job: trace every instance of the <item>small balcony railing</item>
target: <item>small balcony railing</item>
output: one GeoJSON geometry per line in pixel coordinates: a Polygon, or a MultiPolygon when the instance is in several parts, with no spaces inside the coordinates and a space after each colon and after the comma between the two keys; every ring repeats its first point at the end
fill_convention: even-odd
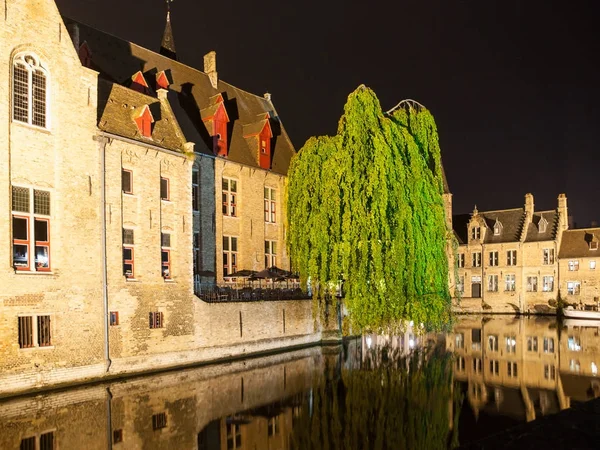
{"type": "Polygon", "coordinates": [[[195,295],[207,303],[242,302],[265,301],[305,300],[312,298],[307,293],[298,287],[276,286],[257,287],[253,286],[241,286],[225,284],[219,285],[208,283],[203,283],[195,282],[195,295]]]}

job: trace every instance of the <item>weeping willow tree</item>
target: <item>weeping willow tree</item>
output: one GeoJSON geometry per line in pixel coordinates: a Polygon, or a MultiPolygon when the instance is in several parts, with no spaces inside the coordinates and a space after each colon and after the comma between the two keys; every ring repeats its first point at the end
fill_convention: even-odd
{"type": "Polygon", "coordinates": [[[358,370],[342,370],[341,376],[329,378],[326,374],[314,381],[309,405],[305,405],[295,420],[291,439],[294,449],[317,450],[351,450],[356,449],[369,450],[438,449],[455,448],[458,444],[458,420],[462,403],[462,397],[459,389],[455,389],[452,377],[452,357],[448,354],[434,356],[418,353],[407,356],[388,355],[387,359],[375,365],[358,370]]]}
{"type": "Polygon", "coordinates": [[[335,298],[330,293],[340,280],[344,280],[345,303],[353,331],[388,330],[406,319],[440,326],[448,318],[450,303],[446,249],[447,236],[443,197],[443,176],[436,124],[430,111],[413,102],[404,102],[392,111],[384,113],[374,92],[362,85],[349,96],[336,135],[309,139],[292,161],[289,171],[287,203],[289,220],[288,245],[294,268],[305,282],[310,279],[314,294],[315,310],[324,311],[325,298],[335,298]]]}

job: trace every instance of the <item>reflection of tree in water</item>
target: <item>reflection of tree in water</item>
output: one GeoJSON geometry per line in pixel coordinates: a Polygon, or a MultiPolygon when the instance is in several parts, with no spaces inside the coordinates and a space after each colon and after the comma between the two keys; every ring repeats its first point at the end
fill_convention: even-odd
{"type": "Polygon", "coordinates": [[[461,398],[458,390],[453,389],[451,355],[444,352],[414,353],[410,357],[385,348],[372,351],[380,354],[370,356],[369,361],[379,361],[375,366],[368,364],[364,368],[352,370],[330,371],[315,382],[310,399],[294,422],[292,442],[294,450],[355,450],[430,449],[454,447],[458,444],[457,425],[461,398]]]}

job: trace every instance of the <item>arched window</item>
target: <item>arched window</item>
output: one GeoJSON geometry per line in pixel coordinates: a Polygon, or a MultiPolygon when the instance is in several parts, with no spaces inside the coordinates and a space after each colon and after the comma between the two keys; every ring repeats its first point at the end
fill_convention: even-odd
{"type": "Polygon", "coordinates": [[[48,72],[42,65],[39,59],[36,55],[29,53],[23,53],[16,56],[13,63],[13,120],[45,128],[47,127],[47,86],[48,72]]]}

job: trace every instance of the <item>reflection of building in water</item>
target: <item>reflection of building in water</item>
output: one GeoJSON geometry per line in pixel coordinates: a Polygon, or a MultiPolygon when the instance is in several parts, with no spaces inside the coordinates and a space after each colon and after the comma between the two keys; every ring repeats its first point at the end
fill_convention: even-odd
{"type": "Polygon", "coordinates": [[[312,384],[313,374],[323,371],[324,360],[318,347],[273,356],[162,374],[112,383],[109,387],[97,386],[43,395],[32,398],[20,398],[0,403],[0,449],[42,449],[79,450],[84,446],[89,450],[112,448],[113,450],[194,449],[204,450],[255,449],[288,450],[294,417],[299,415],[312,384]]]}
{"type": "Polygon", "coordinates": [[[520,319],[503,316],[482,318],[468,317],[460,320],[449,337],[448,347],[455,353],[455,379],[467,384],[467,397],[476,417],[483,411],[489,414],[501,414],[520,419],[533,420],[536,416],[549,414],[570,407],[570,396],[564,390],[559,368],[559,333],[554,320],[542,318],[532,319],[520,319]]]}
{"type": "Polygon", "coordinates": [[[400,356],[407,355],[413,350],[417,348],[421,345],[423,338],[423,334],[419,328],[414,326],[413,321],[406,325],[406,330],[393,335],[380,335],[373,333],[363,335],[361,345],[363,349],[361,359],[363,363],[368,361],[376,364],[381,361],[373,361],[373,357],[381,358],[383,354],[380,350],[385,349],[398,353],[400,356]]]}

